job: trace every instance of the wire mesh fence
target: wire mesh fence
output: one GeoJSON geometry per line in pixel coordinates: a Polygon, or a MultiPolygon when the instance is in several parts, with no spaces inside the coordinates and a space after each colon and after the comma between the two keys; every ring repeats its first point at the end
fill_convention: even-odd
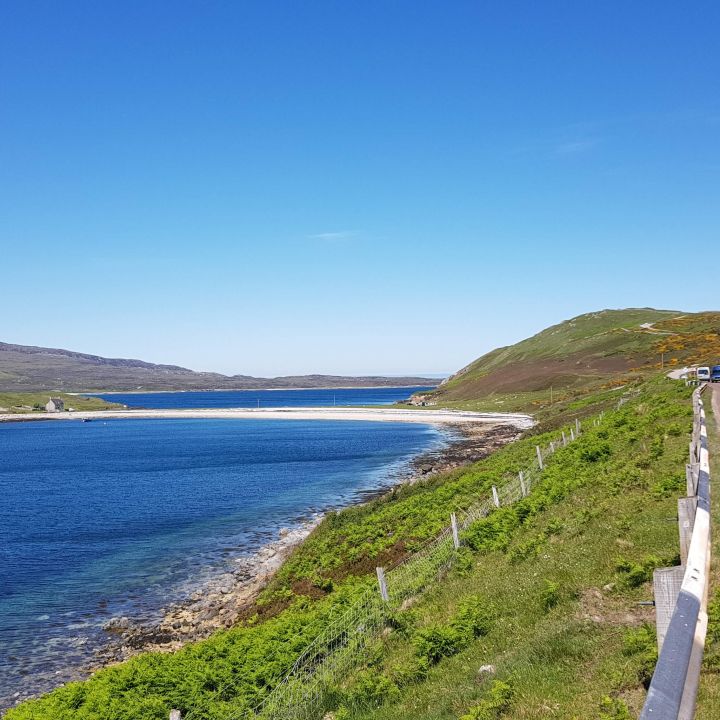
{"type": "Polygon", "coordinates": [[[451,524],[415,552],[389,568],[379,569],[380,588],[369,588],[342,613],[333,618],[296,661],[286,675],[261,702],[251,710],[244,709],[228,713],[223,720],[315,720],[321,716],[330,703],[333,689],[337,688],[353,669],[365,661],[373,642],[387,625],[391,613],[438,581],[452,565],[462,544],[462,533],[500,507],[515,503],[528,495],[541,478],[546,461],[559,449],[567,445],[581,434],[580,424],[577,420],[575,426],[564,430],[546,446],[537,446],[534,459],[512,479],[492,489],[492,495],[478,500],[453,515],[451,524]]]}
{"type": "MultiPolygon", "coordinates": [[[[517,502],[528,495],[541,478],[546,463],[555,452],[579,437],[582,428],[577,419],[574,426],[563,430],[548,445],[536,446],[533,460],[507,482],[493,487],[491,494],[452,514],[451,524],[417,550],[389,568],[378,568],[379,587],[369,587],[342,612],[330,620],[321,633],[312,641],[277,685],[253,709],[239,708],[220,715],[212,714],[224,720],[318,720],[331,703],[333,691],[339,687],[351,671],[367,660],[374,641],[387,625],[392,613],[402,607],[407,600],[417,596],[440,579],[452,565],[463,542],[461,533],[499,508],[517,502]]],[[[231,694],[235,684],[229,682],[216,691],[227,699],[231,694]]],[[[198,720],[202,715],[190,711],[183,720],[198,720]]],[[[602,414],[591,422],[597,426],[602,418],[602,414]]]]}

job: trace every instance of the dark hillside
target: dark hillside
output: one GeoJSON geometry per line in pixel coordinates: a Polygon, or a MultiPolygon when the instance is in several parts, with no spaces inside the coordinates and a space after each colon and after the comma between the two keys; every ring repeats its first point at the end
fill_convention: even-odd
{"type": "Polygon", "coordinates": [[[0,392],[30,392],[44,390],[71,392],[96,391],[244,389],[301,388],[435,385],[437,381],[425,378],[409,377],[384,377],[380,376],[360,377],[324,375],[291,376],[271,378],[260,378],[244,375],[229,376],[210,372],[198,372],[174,365],[155,364],[133,359],[105,358],[100,356],[59,349],[0,343],[0,392]]]}

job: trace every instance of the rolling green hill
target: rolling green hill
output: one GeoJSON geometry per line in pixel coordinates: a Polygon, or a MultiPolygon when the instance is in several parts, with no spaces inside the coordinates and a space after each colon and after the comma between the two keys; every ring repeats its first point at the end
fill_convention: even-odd
{"type": "MultiPolygon", "coordinates": [[[[515,346],[495,351],[457,375],[447,386],[465,388],[472,403],[480,380],[522,363],[563,361],[581,355],[586,362],[568,373],[567,400],[556,403],[524,437],[476,463],[399,488],[368,503],[328,515],[233,626],[173,653],[144,653],[9,711],[7,720],[166,720],[172,707],[191,720],[236,720],[269,695],[311,643],[355,606],[368,588],[376,589],[375,566],[397,562],[421,548],[448,524],[449,514],[487,497],[534,458],[536,444],[545,446],[581,419],[584,431],[576,441],[557,449],[528,496],[480,517],[465,530],[453,565],[424,591],[393,607],[368,651],[356,654],[346,672],[329,674],[317,699],[317,720],[533,720],[546,717],[567,720],[630,720],[638,715],[657,656],[652,610],[642,603],[652,599],[652,569],[677,563],[677,499],[685,490],[685,465],[692,422],[690,387],[664,378],[653,355],[662,352],[677,364],[717,355],[720,313],[685,314],[635,310],[596,313],[561,324],[515,346]],[[587,370],[588,365],[615,358],[619,369],[587,370]],[[626,386],[609,390],[602,385],[621,382],[626,386]]],[[[704,671],[696,720],[715,719],[720,693],[720,593],[714,585],[704,671]]],[[[515,395],[535,403],[541,390],[519,383],[515,395]]],[[[711,448],[714,459],[720,449],[713,431],[711,448]]],[[[326,647],[327,652],[343,651],[343,642],[326,647]]],[[[715,499],[712,517],[720,517],[715,499]]]]}
{"type": "Polygon", "coordinates": [[[435,391],[424,396],[425,400],[445,406],[484,409],[524,409],[536,412],[552,403],[571,400],[589,391],[618,386],[664,366],[668,368],[692,362],[720,362],[720,312],[692,313],[644,308],[640,309],[606,310],[582,315],[550,327],[531,337],[511,346],[499,348],[481,357],[452,376],[435,391]]]}

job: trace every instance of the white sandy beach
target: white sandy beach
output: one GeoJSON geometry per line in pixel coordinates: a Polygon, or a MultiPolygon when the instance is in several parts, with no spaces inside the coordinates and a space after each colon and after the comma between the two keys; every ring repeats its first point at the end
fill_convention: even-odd
{"type": "Polygon", "coordinates": [[[506,413],[487,413],[452,410],[424,410],[385,408],[313,408],[293,407],[289,408],[255,408],[169,409],[81,411],[50,413],[44,412],[20,414],[0,414],[0,422],[9,422],[47,420],[96,420],[141,418],[148,419],[237,419],[296,420],[340,420],[386,422],[403,422],[442,425],[452,425],[478,423],[491,424],[509,424],[521,429],[530,428],[534,423],[532,417],[524,414],[506,413]]]}

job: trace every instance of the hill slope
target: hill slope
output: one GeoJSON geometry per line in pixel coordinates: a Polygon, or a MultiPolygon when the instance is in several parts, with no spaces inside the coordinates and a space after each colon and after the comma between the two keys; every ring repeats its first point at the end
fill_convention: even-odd
{"type": "Polygon", "coordinates": [[[228,376],[210,372],[197,372],[180,366],[155,364],[138,360],[108,358],[66,350],[0,343],[0,392],[26,392],[49,390],[70,392],[100,390],[108,391],[149,390],[186,390],[341,387],[434,385],[437,381],[414,377],[385,377],[379,376],[359,377],[316,375],[261,378],[243,375],[228,376]]]}
{"type": "Polygon", "coordinates": [[[535,335],[514,345],[493,350],[459,371],[425,398],[439,404],[458,406],[498,406],[536,408],[552,399],[556,400],[571,397],[593,389],[620,384],[646,371],[659,369],[662,361],[668,366],[697,361],[716,362],[714,353],[720,354],[718,330],[720,326],[720,312],[692,313],[645,308],[641,309],[605,310],[583,315],[550,327],[535,335]],[[697,356],[697,347],[706,348],[707,357],[697,356]]]}
{"type": "MultiPolygon", "coordinates": [[[[677,497],[685,490],[685,465],[691,428],[690,389],[648,366],[645,379],[617,393],[593,392],[557,407],[557,416],[545,418],[526,436],[472,465],[406,485],[363,505],[330,514],[285,563],[253,605],[228,617],[228,629],[171,654],[146,653],[9,711],[8,720],[166,720],[171,707],[196,720],[232,720],[258,704],[282,679],[306,649],[376,584],[375,567],[392,565],[423,546],[448,524],[450,514],[487,497],[535,457],[536,445],[545,446],[582,419],[583,434],[567,446],[558,447],[529,496],[480,517],[464,532],[454,565],[427,590],[392,610],[383,629],[364,654],[352,652],[353,664],[331,678],[324,676],[317,716],[342,720],[489,720],[542,718],[624,720],[637,716],[656,657],[652,610],[640,603],[652,598],[652,569],[677,563],[677,497]]],[[[646,340],[652,329],[637,333],[637,355],[662,347],[674,359],[718,354],[718,313],[663,319],[661,334],[646,340]]],[[[720,656],[720,596],[716,585],[697,720],[716,718],[720,656]]],[[[579,334],[589,315],[579,323],[549,329],[559,341],[556,348],[526,341],[525,350],[553,359],[581,343],[602,358],[602,341],[579,334]]],[[[345,649],[328,643],[328,652],[345,649]]]]}

